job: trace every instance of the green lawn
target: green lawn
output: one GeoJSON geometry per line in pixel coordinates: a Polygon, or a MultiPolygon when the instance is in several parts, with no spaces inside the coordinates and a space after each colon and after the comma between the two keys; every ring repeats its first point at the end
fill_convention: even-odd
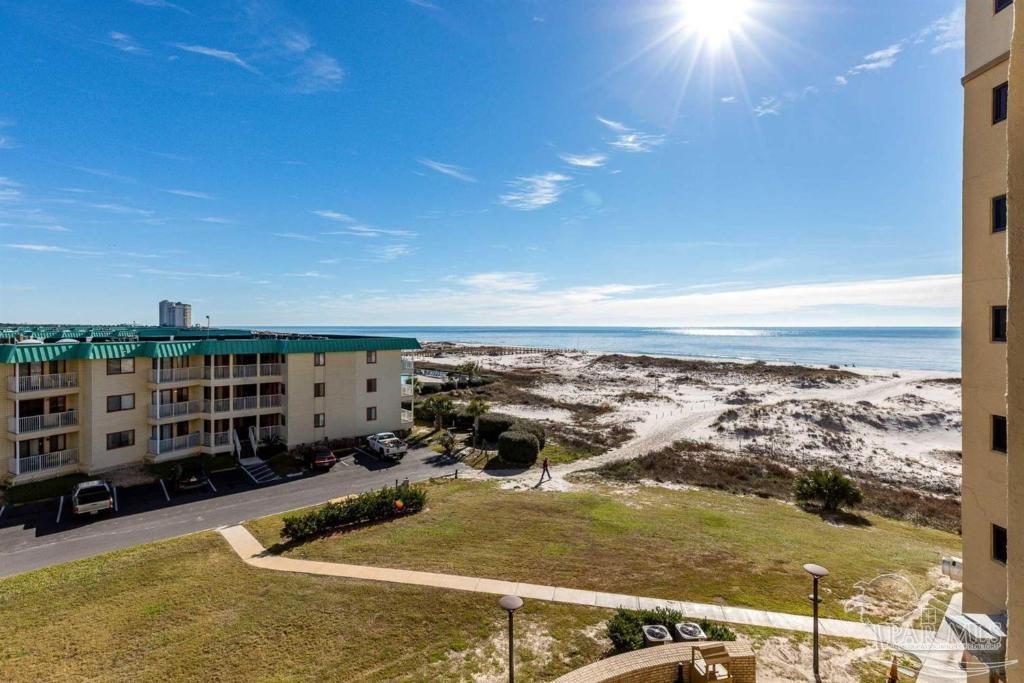
{"type": "MultiPolygon", "coordinates": [[[[470,680],[474,674],[498,672],[503,661],[505,616],[492,596],[259,570],[246,566],[217,534],[206,533],[117,552],[0,580],[0,681],[102,680],[139,681],[201,680],[278,681],[310,680],[409,681],[470,680]]],[[[518,666],[524,680],[548,680],[603,656],[606,645],[595,626],[609,615],[605,610],[530,602],[519,616],[523,645],[518,666]]]]}
{"type": "MultiPolygon", "coordinates": [[[[808,614],[808,579],[801,566],[808,561],[823,564],[833,573],[825,582],[824,615],[844,617],[840,601],[856,593],[854,584],[888,572],[903,571],[921,590],[929,585],[926,576],[944,554],[959,554],[960,541],[956,535],[871,516],[869,526],[836,526],[786,503],[705,490],[676,491],[659,488],[595,488],[585,492],[505,491],[490,483],[461,481],[429,486],[428,510],[414,516],[299,545],[283,552],[293,557],[432,571],[703,602],[713,602],[808,614]]],[[[280,518],[272,517],[247,524],[268,548],[279,542],[280,518]]]]}

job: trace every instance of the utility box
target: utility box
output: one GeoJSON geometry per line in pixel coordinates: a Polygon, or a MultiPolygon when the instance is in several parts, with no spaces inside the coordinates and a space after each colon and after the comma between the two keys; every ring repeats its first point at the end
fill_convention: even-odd
{"type": "Polygon", "coordinates": [[[956,557],[944,557],[942,560],[942,574],[956,581],[963,581],[963,559],[956,557]]]}
{"type": "Polygon", "coordinates": [[[658,646],[656,645],[670,644],[674,642],[672,636],[667,628],[661,625],[644,625],[642,628],[644,639],[645,647],[658,646]]]}

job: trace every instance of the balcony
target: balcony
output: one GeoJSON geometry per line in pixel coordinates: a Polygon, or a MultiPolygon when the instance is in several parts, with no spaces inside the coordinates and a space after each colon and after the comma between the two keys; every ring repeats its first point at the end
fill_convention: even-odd
{"type": "Polygon", "coordinates": [[[414,362],[412,358],[404,357],[401,360],[401,371],[406,374],[412,373],[414,369],[414,362]]]}
{"type": "Polygon", "coordinates": [[[215,433],[205,432],[202,433],[202,446],[209,448],[218,448],[231,446],[231,431],[224,431],[215,433]]]}
{"type": "Polygon", "coordinates": [[[79,460],[79,452],[77,448],[73,448],[60,451],[23,457],[11,457],[9,463],[9,472],[13,475],[20,475],[40,472],[64,467],[77,464],[79,460]]]}
{"type": "Polygon", "coordinates": [[[15,434],[22,434],[58,428],[76,426],[78,422],[78,411],[72,410],[63,412],[18,418],[10,417],[8,431],[15,434]]]}
{"type": "Polygon", "coordinates": [[[155,369],[150,371],[150,382],[158,384],[181,382],[197,380],[203,379],[206,375],[206,368],[202,366],[190,366],[192,367],[169,368],[157,370],[155,369]]]}
{"type": "Polygon", "coordinates": [[[414,393],[414,389],[413,385],[409,384],[404,384],[404,382],[401,386],[401,397],[411,397],[414,393]]]}
{"type": "Polygon", "coordinates": [[[192,415],[196,415],[203,412],[203,405],[198,401],[181,401],[183,402],[169,403],[149,406],[149,417],[152,419],[162,419],[192,415]]]}
{"type": "Polygon", "coordinates": [[[259,365],[259,374],[261,377],[274,376],[281,376],[283,368],[281,363],[265,363],[259,365]]]}
{"type": "Polygon", "coordinates": [[[404,425],[406,423],[410,424],[414,422],[414,415],[412,410],[401,409],[401,421],[404,425]]]}
{"type": "Polygon", "coordinates": [[[78,388],[78,373],[61,373],[59,374],[33,375],[9,378],[9,390],[14,393],[25,393],[58,389],[78,388]]]}
{"type": "Polygon", "coordinates": [[[227,398],[223,399],[216,399],[212,401],[207,399],[203,401],[203,405],[202,412],[207,413],[214,413],[229,412],[231,409],[231,399],[227,398]]]}
{"type": "Polygon", "coordinates": [[[215,380],[228,379],[231,375],[231,370],[230,366],[222,365],[216,366],[203,366],[203,379],[209,380],[211,379],[215,380]]]}
{"type": "Polygon", "coordinates": [[[266,408],[276,408],[281,406],[283,402],[283,394],[268,394],[259,396],[259,406],[261,409],[266,408]]]}
{"type": "Polygon", "coordinates": [[[237,397],[232,400],[232,407],[234,411],[238,411],[253,410],[257,408],[258,404],[258,396],[249,396],[247,397],[237,397]]]}
{"type": "Polygon", "coordinates": [[[148,444],[148,453],[152,455],[162,455],[185,451],[197,448],[201,445],[201,435],[199,431],[186,435],[164,439],[149,439],[148,444]]]}
{"type": "Polygon", "coordinates": [[[277,425],[272,426],[259,427],[257,438],[261,442],[275,437],[280,438],[282,442],[287,440],[287,432],[285,426],[277,425]]]}
{"type": "Polygon", "coordinates": [[[248,378],[257,376],[259,367],[260,366],[254,364],[252,365],[238,365],[232,366],[232,378],[248,378]]]}

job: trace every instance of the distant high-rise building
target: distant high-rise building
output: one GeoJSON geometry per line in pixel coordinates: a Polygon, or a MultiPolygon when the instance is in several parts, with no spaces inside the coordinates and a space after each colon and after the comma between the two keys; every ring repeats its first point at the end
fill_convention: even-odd
{"type": "Polygon", "coordinates": [[[180,302],[172,302],[168,300],[164,300],[159,303],[159,323],[161,326],[176,327],[191,327],[191,305],[180,302]]]}

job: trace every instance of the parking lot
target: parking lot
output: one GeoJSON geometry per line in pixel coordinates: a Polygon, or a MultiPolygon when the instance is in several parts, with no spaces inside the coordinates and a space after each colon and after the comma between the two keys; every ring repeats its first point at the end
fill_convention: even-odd
{"type": "Polygon", "coordinates": [[[0,516],[0,577],[137,544],[217,527],[320,503],[335,497],[355,493],[405,480],[417,481],[452,473],[459,464],[426,448],[411,450],[400,462],[382,460],[363,448],[341,458],[329,471],[310,471],[264,484],[257,484],[241,469],[209,473],[209,485],[190,491],[174,491],[168,481],[158,481],[138,486],[115,488],[116,509],[92,515],[76,516],[72,514],[69,496],[5,509],[0,516]]]}

